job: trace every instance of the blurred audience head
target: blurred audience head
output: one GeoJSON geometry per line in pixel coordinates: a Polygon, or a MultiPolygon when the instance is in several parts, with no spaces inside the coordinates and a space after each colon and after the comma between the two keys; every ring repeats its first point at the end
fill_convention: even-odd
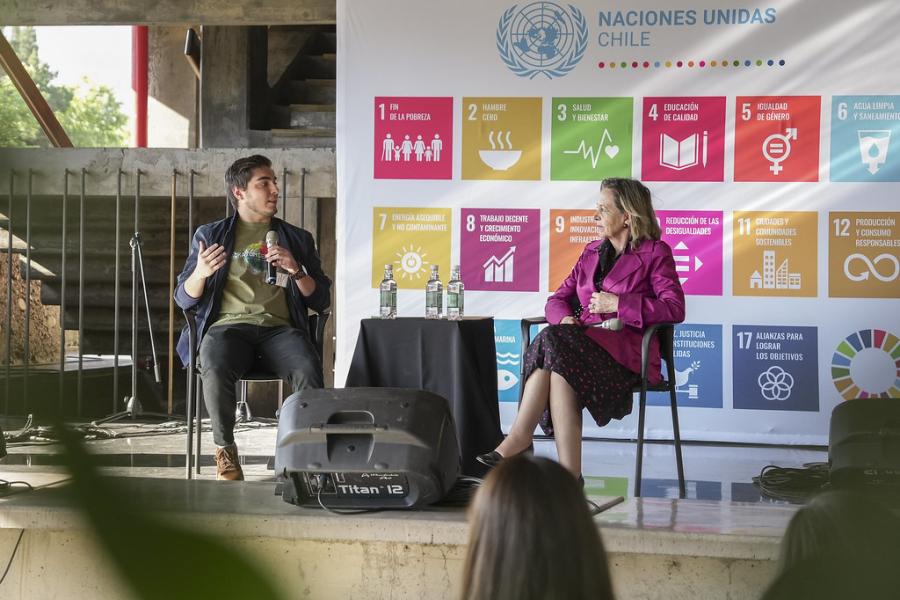
{"type": "Polygon", "coordinates": [[[870,495],[859,492],[835,491],[820,494],[811,499],[808,504],[797,511],[789,524],[782,541],[779,567],[782,571],[803,560],[831,557],[850,560],[868,556],[876,558],[885,553],[893,551],[900,566],[900,524],[897,517],[882,503],[870,495]]]}
{"type": "Polygon", "coordinates": [[[470,535],[464,573],[462,596],[465,600],[493,600],[608,599],[613,597],[607,561],[597,526],[590,514],[581,486],[569,472],[555,461],[522,454],[504,460],[489,473],[469,508],[470,535]]]}
{"type": "Polygon", "coordinates": [[[875,600],[900,597],[900,520],[876,496],[859,492],[841,491],[824,493],[815,497],[795,514],[789,524],[782,541],[778,577],[764,596],[765,600],[814,598],[824,600],[835,598],[863,598],[875,600]]]}

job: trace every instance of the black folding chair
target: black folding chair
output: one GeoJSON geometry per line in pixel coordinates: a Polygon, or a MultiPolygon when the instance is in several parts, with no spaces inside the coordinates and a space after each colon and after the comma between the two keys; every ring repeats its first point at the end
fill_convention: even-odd
{"type": "MultiPolygon", "coordinates": [[[[191,480],[192,474],[191,464],[193,455],[197,475],[201,473],[200,457],[201,453],[201,407],[196,398],[196,393],[200,386],[199,373],[197,366],[197,326],[195,312],[190,309],[183,311],[188,326],[189,338],[189,366],[187,374],[186,406],[185,411],[188,427],[186,446],[186,478],[191,480]],[[196,420],[196,449],[193,448],[194,428],[196,420]]],[[[238,421],[252,419],[246,399],[248,382],[273,380],[279,382],[278,406],[280,407],[283,396],[283,381],[271,372],[248,372],[241,379],[241,393],[237,405],[238,421]]],[[[311,335],[311,340],[321,361],[323,356],[325,326],[330,315],[330,309],[319,313],[312,312],[308,316],[308,329],[311,335]]]]}
{"type": "MultiPolygon", "coordinates": [[[[647,392],[668,392],[670,397],[674,441],[679,488],[679,498],[685,498],[686,493],[677,405],[674,354],[674,339],[675,323],[657,323],[647,328],[643,335],[642,343],[641,378],[640,385],[634,387],[631,393],[640,393],[639,408],[634,491],[634,497],[641,497],[641,488],[646,404],[647,392]],[[666,378],[654,386],[649,383],[648,373],[650,358],[650,344],[654,335],[658,337],[660,355],[666,366],[666,378]]],[[[520,323],[522,344],[521,348],[520,399],[524,388],[524,355],[531,342],[531,326],[547,323],[543,316],[523,318],[520,323]]]]}

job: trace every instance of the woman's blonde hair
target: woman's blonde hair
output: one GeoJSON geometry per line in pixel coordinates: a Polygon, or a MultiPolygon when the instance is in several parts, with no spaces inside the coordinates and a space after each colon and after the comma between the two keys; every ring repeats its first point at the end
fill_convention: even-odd
{"type": "Polygon", "coordinates": [[[629,226],[631,235],[630,246],[635,249],[643,240],[659,240],[661,236],[661,230],[652,203],[650,190],[638,180],[625,178],[607,178],[601,182],[601,190],[608,189],[612,191],[617,208],[629,215],[631,219],[629,226]]]}
{"type": "Polygon", "coordinates": [[[503,461],[489,473],[469,507],[470,535],[465,563],[461,598],[465,600],[492,600],[496,599],[541,600],[556,598],[571,600],[609,600],[613,598],[607,560],[596,523],[591,518],[582,488],[570,472],[556,462],[545,458],[517,455],[503,461]]]}

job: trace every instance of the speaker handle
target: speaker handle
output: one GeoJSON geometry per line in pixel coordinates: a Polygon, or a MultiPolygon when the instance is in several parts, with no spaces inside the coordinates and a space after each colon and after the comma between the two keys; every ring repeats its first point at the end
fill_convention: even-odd
{"type": "Polygon", "coordinates": [[[338,424],[325,424],[313,425],[309,427],[309,431],[313,433],[340,434],[356,434],[377,432],[388,431],[388,427],[384,425],[380,425],[372,423],[342,423],[338,424]]]}

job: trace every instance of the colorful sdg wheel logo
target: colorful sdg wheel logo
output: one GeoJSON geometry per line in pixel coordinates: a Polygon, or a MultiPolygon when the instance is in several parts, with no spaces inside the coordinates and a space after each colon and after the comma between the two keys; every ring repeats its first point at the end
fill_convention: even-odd
{"type": "Polygon", "coordinates": [[[900,398],[900,338],[889,332],[878,329],[868,329],[855,332],[846,337],[837,347],[832,358],[831,371],[833,382],[838,391],[845,400],[861,398],[900,398]]]}
{"type": "Polygon", "coordinates": [[[540,74],[550,79],[563,76],[570,72],[583,57],[588,43],[588,31],[587,22],[582,12],[572,4],[566,9],[552,2],[533,2],[520,8],[515,4],[503,13],[499,21],[496,36],[496,46],[501,59],[512,72],[519,76],[531,79],[540,74]]]}

